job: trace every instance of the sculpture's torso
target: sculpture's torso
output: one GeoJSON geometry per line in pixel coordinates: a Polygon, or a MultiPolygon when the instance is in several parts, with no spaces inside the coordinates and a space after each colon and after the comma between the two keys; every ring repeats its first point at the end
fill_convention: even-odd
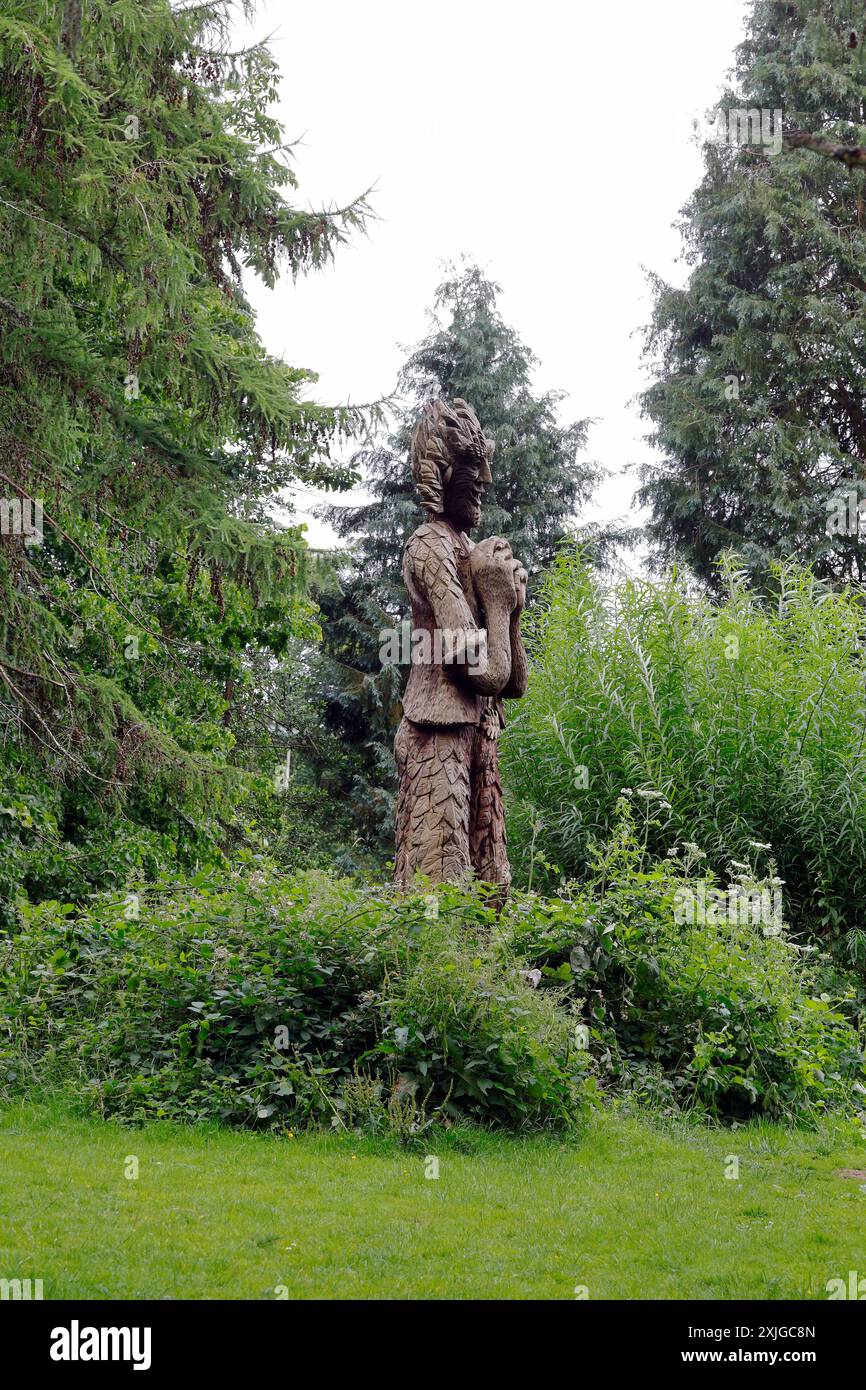
{"type": "MultiPolygon", "coordinates": [[[[423,525],[412,535],[405,549],[402,574],[411,602],[413,631],[426,630],[432,638],[437,626],[431,600],[443,596],[448,589],[461,595],[467,606],[473,624],[479,624],[479,608],[470,578],[468,560],[473,544],[463,533],[457,533],[444,522],[433,520],[423,525]]],[[[403,701],[404,716],[418,723],[436,725],[479,723],[485,699],[460,682],[459,671],[434,662],[414,662],[403,701]]]]}

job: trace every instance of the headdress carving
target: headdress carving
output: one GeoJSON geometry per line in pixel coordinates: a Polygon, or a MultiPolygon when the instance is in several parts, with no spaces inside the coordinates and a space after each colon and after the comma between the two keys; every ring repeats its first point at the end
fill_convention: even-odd
{"type": "Polygon", "coordinates": [[[443,494],[456,463],[461,460],[474,462],[479,469],[493,457],[495,442],[485,436],[475,411],[462,399],[456,398],[451,406],[441,398],[426,402],[412,437],[411,448],[411,468],[423,508],[435,515],[440,515],[444,508],[443,494]]]}

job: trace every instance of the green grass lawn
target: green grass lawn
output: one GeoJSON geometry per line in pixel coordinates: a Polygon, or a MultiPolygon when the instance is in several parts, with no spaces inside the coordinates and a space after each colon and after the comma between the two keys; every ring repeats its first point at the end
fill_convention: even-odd
{"type": "Polygon", "coordinates": [[[587,1286],[589,1298],[826,1298],[826,1281],[856,1269],[866,1276],[866,1191],[836,1170],[866,1167],[866,1149],[855,1131],[793,1133],[764,1126],[721,1132],[601,1115],[570,1142],[464,1133],[429,1142],[440,1163],[438,1180],[425,1177],[425,1153],[351,1136],[303,1136],[293,1139],[159,1125],[139,1131],[76,1118],[59,1109],[15,1106],[0,1113],[0,1278],[43,1278],[45,1298],[275,1298],[281,1285],[291,1298],[575,1298],[575,1285],[587,1286]],[[727,1155],[739,1157],[739,1180],[725,1178],[727,1155]],[[138,1159],[138,1178],[126,1178],[129,1155],[138,1159]]]}

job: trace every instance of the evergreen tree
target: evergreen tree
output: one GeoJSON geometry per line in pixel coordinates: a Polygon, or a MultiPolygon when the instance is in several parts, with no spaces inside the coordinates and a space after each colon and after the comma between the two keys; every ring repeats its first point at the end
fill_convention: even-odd
{"type": "Polygon", "coordinates": [[[430,333],[413,349],[400,374],[399,393],[406,400],[393,433],[383,446],[360,451],[353,462],[362,472],[374,500],[357,508],[334,507],[322,509],[340,536],[351,544],[358,572],[384,608],[404,609],[400,571],[403,546],[422,518],[408,464],[409,441],[423,401],[437,397],[466,399],[476,412],[487,435],[496,440],[492,483],[484,491],[482,524],[475,538],[505,534],[533,578],[549,565],[562,538],[575,533],[577,509],[588,500],[600,471],[581,457],[589,421],[583,420],[562,428],[557,422],[557,406],[564,392],[534,393],[531,380],[537,359],[501,317],[496,303],[500,288],[472,264],[454,268],[436,290],[430,333]]]}
{"type": "Polygon", "coordinates": [[[373,500],[356,508],[333,506],[322,510],[350,549],[340,568],[340,591],[317,595],[323,614],[325,673],[328,683],[327,721],[343,733],[348,761],[341,773],[363,820],[368,839],[378,833],[383,852],[390,845],[393,768],[391,745],[398,721],[406,668],[381,665],[381,630],[399,626],[409,615],[400,569],[405,542],[423,519],[408,464],[410,438],[423,401],[437,397],[467,399],[497,446],[492,463],[493,483],[484,490],[482,525],[474,538],[503,533],[530,573],[530,584],[550,564],[561,540],[576,533],[576,513],[589,497],[601,470],[581,457],[589,422],[583,420],[564,427],[557,422],[557,406],[563,393],[536,393],[531,382],[536,359],[497,310],[499,287],[472,264],[450,269],[436,293],[429,333],[410,354],[401,372],[399,388],[403,401],[393,433],[382,445],[361,451],[352,462],[362,473],[373,500]]]}
{"type": "Polygon", "coordinates": [[[642,400],[664,463],[646,470],[639,500],[651,508],[650,534],[666,560],[679,553],[712,585],[720,552],[735,549],[756,578],[766,578],[769,557],[795,555],[828,579],[863,579],[866,555],[856,530],[856,499],[866,495],[866,350],[866,244],[862,170],[848,170],[844,159],[818,158],[802,137],[782,141],[772,112],[783,113],[784,129],[846,141],[866,138],[866,26],[862,6],[851,0],[755,0],[735,67],[736,86],[725,94],[716,111],[716,138],[705,145],[705,176],[682,215],[687,259],[693,268],[685,290],[658,282],[647,350],[657,356],[657,378],[642,400]],[[739,112],[753,112],[752,129],[739,112]]]}
{"type": "Polygon", "coordinates": [[[250,652],[283,653],[291,637],[315,632],[300,528],[279,528],[269,519],[271,502],[292,479],[337,486],[353,476],[327,457],[331,438],[352,436],[362,421],[357,412],[309,404],[302,395],[312,376],[265,353],[241,285],[242,268],[273,285],[281,265],[295,274],[322,264],[365,213],[363,201],[336,213],[300,213],[285,199],[294,182],[280,128],[269,113],[278,71],[265,46],[230,52],[231,2],[216,0],[175,9],[165,0],[6,0],[0,20],[0,804],[0,875],[37,893],[76,895],[170,860],[215,853],[231,841],[249,776],[234,757],[233,708],[251,677],[250,652]]]}

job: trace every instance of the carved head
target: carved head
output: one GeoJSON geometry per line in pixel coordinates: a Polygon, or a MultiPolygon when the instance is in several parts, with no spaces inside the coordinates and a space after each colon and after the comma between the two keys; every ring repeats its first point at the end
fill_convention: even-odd
{"type": "Polygon", "coordinates": [[[490,466],[495,442],[485,436],[474,410],[462,399],[456,398],[452,405],[440,399],[425,403],[411,442],[411,467],[422,505],[432,515],[445,517],[460,530],[468,531],[480,524],[483,485],[492,481],[490,466]]]}

